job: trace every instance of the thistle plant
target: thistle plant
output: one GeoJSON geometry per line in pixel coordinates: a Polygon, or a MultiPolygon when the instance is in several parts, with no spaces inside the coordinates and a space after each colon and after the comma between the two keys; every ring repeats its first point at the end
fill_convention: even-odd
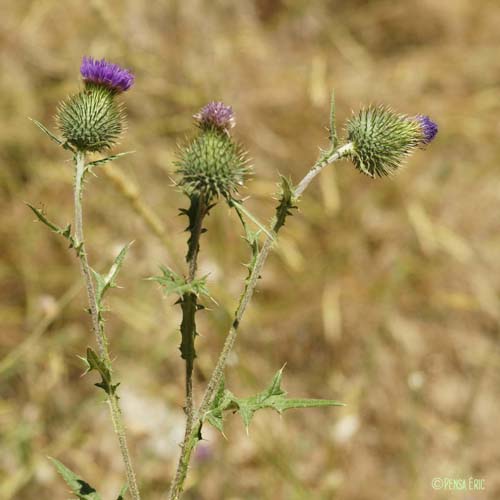
{"type": "MultiPolygon", "coordinates": [[[[247,430],[256,411],[270,408],[280,413],[290,409],[336,406],[343,405],[335,400],[289,397],[282,387],[283,368],[279,369],[267,387],[255,395],[247,397],[237,396],[227,388],[225,377],[226,364],[239,333],[239,328],[264,269],[264,265],[281,229],[295,212],[305,191],[316,176],[326,167],[346,158],[361,172],[373,178],[394,174],[413,151],[427,147],[437,134],[437,126],[429,117],[401,115],[384,106],[368,106],[347,120],[344,137],[340,140],[337,134],[334,98],[332,94],[329,125],[329,147],[321,151],[317,160],[297,185],[287,176],[280,175],[275,213],[267,227],[260,223],[245,206],[240,190],[251,173],[247,152],[233,137],[236,122],[232,108],[221,102],[211,102],[194,115],[195,127],[194,137],[180,149],[176,163],[177,186],[186,197],[187,205],[179,210],[187,219],[186,271],[181,274],[166,266],[161,268],[161,275],[149,278],[160,284],[165,293],[176,297],[182,313],[180,328],[180,353],[185,365],[185,404],[186,424],[178,462],[168,495],[169,500],[179,499],[182,495],[193,451],[202,438],[205,426],[210,425],[222,433],[227,412],[239,413],[247,430]],[[222,348],[199,404],[194,402],[193,377],[196,360],[197,314],[211,298],[207,276],[198,276],[198,260],[207,217],[220,201],[235,210],[250,252],[247,275],[243,281],[241,294],[222,348]]],[[[37,126],[59,145],[72,153],[75,166],[74,200],[75,208],[74,224],[62,228],[51,222],[40,210],[31,206],[36,216],[52,230],[66,238],[78,257],[86,286],[93,329],[97,342],[97,352],[89,347],[83,360],[87,371],[97,371],[102,380],[96,385],[105,392],[126,470],[128,491],[134,500],[140,498],[127,444],[108,344],[103,322],[103,298],[106,292],[115,285],[116,276],[123,262],[128,245],[120,252],[108,273],[103,276],[89,266],[84,241],[82,215],[82,191],[86,176],[93,168],[117,159],[124,153],[87,161],[88,153],[100,153],[113,146],[123,130],[124,112],[117,95],[132,87],[133,77],[128,71],[104,61],[84,58],[81,69],[84,88],[59,106],[58,125],[63,138],[59,138],[37,121],[37,126]]],[[[56,466],[78,498],[101,499],[96,491],[78,476],[54,459],[56,466]]],[[[119,498],[126,494],[123,489],[119,498]]]]}
{"type": "Polygon", "coordinates": [[[202,438],[202,429],[206,422],[222,433],[225,412],[239,413],[247,429],[255,412],[269,407],[280,413],[288,409],[343,405],[333,400],[298,398],[289,398],[281,386],[283,368],[276,373],[269,386],[257,395],[245,398],[237,397],[226,388],[224,372],[228,357],[234,346],[240,324],[253,295],[267,258],[280,230],[296,208],[300,198],[311,182],[325,167],[343,158],[350,159],[357,169],[372,177],[388,175],[396,171],[411,152],[430,143],[437,133],[437,125],[426,116],[409,117],[397,114],[385,107],[367,107],[347,122],[345,139],[339,144],[335,121],[335,101],[332,93],[330,116],[329,148],[321,151],[318,160],[297,185],[285,176],[281,176],[277,195],[278,201],[274,217],[266,230],[236,198],[237,189],[249,172],[243,159],[247,155],[230,139],[230,131],[235,125],[232,109],[219,102],[210,103],[194,116],[201,130],[199,135],[182,150],[177,172],[181,176],[179,184],[191,201],[189,210],[181,210],[189,219],[188,229],[190,233],[187,258],[189,270],[187,280],[165,268],[162,276],[154,278],[164,286],[166,292],[178,294],[183,313],[181,328],[181,353],[186,362],[186,428],[176,471],[169,493],[169,500],[175,500],[181,497],[193,450],[202,438]],[[224,198],[228,204],[236,209],[242,223],[251,254],[247,276],[232,323],[198,409],[194,409],[192,382],[192,374],[196,355],[194,345],[196,335],[195,314],[202,306],[197,301],[202,297],[210,297],[205,278],[195,279],[196,262],[202,230],[200,213],[205,215],[219,197],[224,198]],[[207,211],[199,212],[199,199],[205,200],[207,211]],[[257,225],[257,230],[251,231],[247,218],[257,225]]]}
{"type": "MultiPolygon", "coordinates": [[[[126,245],[119,253],[107,274],[101,274],[91,267],[88,260],[83,228],[83,189],[87,176],[95,168],[117,159],[127,153],[123,153],[87,161],[88,153],[101,153],[115,144],[124,129],[124,111],[118,95],[131,87],[134,82],[133,73],[103,59],[99,61],[89,57],[84,57],[80,69],[84,87],[59,105],[57,116],[58,128],[63,138],[60,138],[36,120],[32,120],[47,136],[60,146],[71,153],[74,165],[74,221],[63,228],[50,221],[44,213],[36,207],[29,205],[39,220],[55,232],[67,239],[79,262],[86,289],[92,330],[98,347],[97,352],[89,346],[85,357],[81,357],[87,372],[96,371],[102,379],[95,385],[104,391],[111,415],[112,424],[117,437],[127,477],[127,484],[119,495],[122,499],[127,486],[134,500],[139,500],[140,496],[127,442],[118,393],[119,383],[115,380],[109,349],[109,341],[105,332],[103,315],[105,310],[103,299],[108,290],[116,286],[116,278],[130,244],[126,245]]],[[[58,461],[51,459],[78,498],[99,499],[98,494],[92,487],[58,461]]]]}

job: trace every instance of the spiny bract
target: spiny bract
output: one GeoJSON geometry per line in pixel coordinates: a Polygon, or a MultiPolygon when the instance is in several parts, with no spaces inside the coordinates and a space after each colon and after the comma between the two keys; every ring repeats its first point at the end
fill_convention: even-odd
{"type": "Polygon", "coordinates": [[[347,140],[353,144],[353,149],[349,156],[358,170],[372,177],[389,175],[395,172],[402,164],[405,158],[417,147],[424,144],[426,137],[420,120],[398,114],[387,108],[371,106],[362,110],[347,121],[347,140]]]}
{"type": "Polygon", "coordinates": [[[79,150],[93,152],[110,148],[119,138],[123,129],[124,115],[121,104],[116,102],[114,98],[114,92],[104,86],[87,83],[85,89],[65,101],[59,106],[57,118],[58,125],[64,138],[79,150]]]}
{"type": "Polygon", "coordinates": [[[238,144],[234,142],[226,131],[213,127],[204,129],[189,145],[182,149],[179,159],[176,163],[177,171],[182,177],[179,184],[185,189],[188,194],[198,194],[206,196],[208,200],[221,196],[229,200],[242,184],[250,169],[247,163],[246,154],[238,144]]]}

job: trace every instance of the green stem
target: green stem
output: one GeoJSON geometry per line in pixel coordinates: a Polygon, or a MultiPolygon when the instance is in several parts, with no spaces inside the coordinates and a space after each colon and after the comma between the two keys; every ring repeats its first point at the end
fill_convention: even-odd
{"type": "MultiPolygon", "coordinates": [[[[108,345],[108,341],[102,323],[91,269],[89,265],[84,242],[82,206],[83,188],[83,183],[86,171],[84,152],[77,152],[75,156],[76,169],[74,191],[74,205],[75,245],[85,283],[92,322],[92,330],[96,337],[100,356],[112,374],[108,345]]],[[[114,430],[117,435],[120,449],[126,472],[130,494],[134,500],[140,500],[140,495],[128,448],[124,424],[117,394],[107,394],[107,400],[110,410],[114,430]]]]}
{"type": "MultiPolygon", "coordinates": [[[[251,300],[266,260],[282,224],[274,218],[270,225],[270,234],[266,238],[251,271],[249,280],[242,294],[234,316],[233,322],[206,389],[199,409],[196,416],[197,423],[193,427],[189,436],[185,438],[174,479],[170,491],[169,500],[178,500],[182,492],[192,452],[197,443],[202,424],[211,404],[216,391],[220,385],[227,360],[233,348],[237,335],[239,325],[248,305],[251,300]]],[[[322,156],[298,184],[294,191],[294,197],[299,198],[315,177],[328,165],[347,155],[352,149],[353,144],[349,143],[322,156]]]]}
{"type": "MultiPolygon", "coordinates": [[[[193,385],[192,379],[195,355],[194,342],[196,331],[195,315],[197,311],[197,299],[196,295],[192,293],[188,293],[182,299],[182,307],[183,317],[181,325],[181,333],[188,338],[182,340],[183,344],[189,345],[185,358],[186,363],[185,368],[185,405],[186,421],[184,437],[181,446],[181,458],[184,454],[184,450],[194,447],[194,445],[190,445],[195,414],[194,408],[193,385]]],[[[186,256],[186,260],[188,265],[188,276],[187,281],[191,282],[196,278],[197,265],[201,235],[203,231],[203,220],[209,209],[209,205],[205,196],[201,196],[191,197],[191,205],[188,212],[189,220],[189,230],[191,234],[188,243],[188,251],[186,256]]],[[[181,473],[180,469],[177,469],[176,477],[172,485],[177,483],[181,480],[177,475],[181,473]]]]}

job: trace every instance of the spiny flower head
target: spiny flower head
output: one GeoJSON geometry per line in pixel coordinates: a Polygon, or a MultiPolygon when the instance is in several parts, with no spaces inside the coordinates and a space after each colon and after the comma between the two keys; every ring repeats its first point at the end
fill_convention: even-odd
{"type": "Polygon", "coordinates": [[[91,57],[84,56],[81,63],[80,72],[84,82],[104,86],[118,93],[128,90],[134,84],[134,75],[128,70],[107,61],[105,59],[97,60],[91,57]]]}
{"type": "Polygon", "coordinates": [[[357,169],[372,177],[389,175],[395,172],[403,163],[406,157],[418,147],[428,144],[435,136],[437,132],[437,125],[425,116],[410,117],[396,113],[387,107],[379,106],[369,106],[350,118],[347,123],[347,140],[352,143],[353,148],[349,155],[357,169]]]}
{"type": "Polygon", "coordinates": [[[231,106],[227,106],[223,103],[219,101],[212,101],[206,105],[197,113],[193,116],[201,128],[214,128],[222,130],[228,130],[236,125],[233,111],[231,106]]]}
{"type": "Polygon", "coordinates": [[[123,105],[116,100],[117,94],[125,91],[133,85],[134,77],[129,71],[108,62],[103,59],[99,61],[89,57],[84,57],[80,69],[85,85],[84,89],[64,101],[59,105],[57,117],[58,125],[64,138],[79,151],[88,152],[97,152],[111,147],[119,138],[124,127],[124,118],[123,105]]]}
{"type": "Polygon", "coordinates": [[[206,197],[208,202],[222,195],[227,200],[231,199],[243,182],[250,170],[245,152],[239,144],[234,141],[228,133],[227,127],[234,123],[232,108],[221,103],[211,103],[206,106],[196,115],[200,131],[198,135],[186,146],[180,152],[179,159],[176,163],[177,173],[181,175],[180,186],[182,186],[188,195],[192,194],[206,197]]]}

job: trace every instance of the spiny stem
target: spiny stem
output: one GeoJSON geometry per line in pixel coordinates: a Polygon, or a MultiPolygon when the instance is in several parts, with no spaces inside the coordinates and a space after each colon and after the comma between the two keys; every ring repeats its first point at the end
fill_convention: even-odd
{"type": "MultiPolygon", "coordinates": [[[[189,213],[189,217],[190,221],[189,228],[191,235],[188,242],[188,252],[186,256],[186,260],[188,265],[188,282],[192,282],[196,276],[200,238],[203,231],[203,220],[209,209],[209,205],[204,195],[191,197],[191,205],[189,213]]],[[[184,437],[181,446],[181,458],[184,454],[184,450],[191,448],[190,442],[195,414],[194,408],[193,387],[192,377],[194,368],[194,352],[186,359],[185,384],[185,407],[186,421],[184,437]]],[[[194,337],[196,334],[196,324],[194,318],[197,308],[197,297],[192,292],[183,297],[183,324],[189,325],[187,331],[181,334],[190,336],[190,342],[194,342],[194,337]]],[[[182,472],[178,469],[172,488],[181,478],[176,476],[182,472]]]]}
{"type": "MultiPolygon", "coordinates": [[[[111,374],[112,372],[108,344],[100,316],[99,308],[90,266],[89,265],[84,242],[82,206],[83,188],[83,183],[86,171],[84,152],[76,152],[75,157],[76,166],[74,191],[75,245],[86,287],[88,300],[92,321],[92,330],[96,337],[100,356],[106,364],[111,374]]],[[[125,467],[130,494],[134,500],[140,500],[140,495],[128,448],[124,424],[118,398],[115,392],[113,394],[107,394],[107,400],[110,410],[114,430],[117,435],[120,449],[125,467]]]]}
{"type": "MultiPolygon", "coordinates": [[[[221,382],[227,359],[233,348],[237,335],[239,325],[248,305],[251,300],[264,265],[281,226],[275,218],[270,225],[270,234],[266,238],[254,264],[247,284],[242,294],[234,316],[233,322],[206,389],[199,409],[196,415],[196,423],[192,428],[191,433],[185,437],[175,476],[170,489],[168,500],[178,500],[182,492],[192,452],[197,443],[202,424],[206,414],[209,410],[213,397],[221,382]]],[[[298,184],[294,191],[294,198],[299,198],[312,181],[326,166],[347,155],[352,149],[353,144],[349,143],[322,156],[298,184]]]]}

